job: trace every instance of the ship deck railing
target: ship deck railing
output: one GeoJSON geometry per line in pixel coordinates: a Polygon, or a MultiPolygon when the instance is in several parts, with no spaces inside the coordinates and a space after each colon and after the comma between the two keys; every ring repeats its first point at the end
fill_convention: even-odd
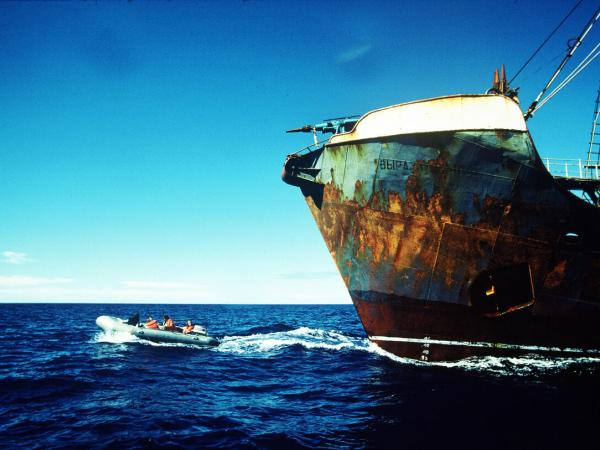
{"type": "Polygon", "coordinates": [[[299,156],[310,153],[311,152],[318,149],[324,145],[325,143],[329,141],[329,138],[314,143],[306,147],[305,147],[298,151],[293,154],[299,156]]]}
{"type": "Polygon", "coordinates": [[[585,160],[579,159],[572,159],[550,158],[546,157],[542,159],[549,173],[554,177],[583,180],[600,180],[600,164],[589,163],[585,160]]]}

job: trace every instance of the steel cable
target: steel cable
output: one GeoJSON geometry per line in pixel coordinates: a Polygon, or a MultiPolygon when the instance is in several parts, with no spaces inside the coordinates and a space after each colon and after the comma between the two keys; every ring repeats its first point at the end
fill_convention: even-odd
{"type": "Polygon", "coordinates": [[[570,11],[562,20],[535,51],[529,58],[521,67],[508,83],[510,85],[537,54],[562,25],[575,10],[582,2],[584,0],[579,0],[573,7],[570,11]]]}
{"type": "Polygon", "coordinates": [[[532,112],[532,113],[538,110],[545,104],[554,96],[568,84],[600,54],[600,41],[592,50],[566,78],[557,86],[555,88],[547,97],[542,100],[532,112]]]}

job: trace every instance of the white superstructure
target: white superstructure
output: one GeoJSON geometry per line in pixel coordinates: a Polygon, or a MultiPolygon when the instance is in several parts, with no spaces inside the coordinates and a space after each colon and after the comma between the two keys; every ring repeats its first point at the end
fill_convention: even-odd
{"type": "Polygon", "coordinates": [[[369,112],[361,117],[350,132],[337,134],[331,137],[329,143],[334,144],[390,136],[431,132],[477,130],[502,130],[523,131],[527,130],[523,114],[517,102],[503,95],[486,95],[459,95],[416,101],[387,107],[369,112]]]}

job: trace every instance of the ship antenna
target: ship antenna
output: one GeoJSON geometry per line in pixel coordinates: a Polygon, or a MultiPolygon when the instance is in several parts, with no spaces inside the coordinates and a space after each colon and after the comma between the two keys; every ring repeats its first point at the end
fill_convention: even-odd
{"type": "Polygon", "coordinates": [[[545,93],[569,60],[578,48],[585,38],[593,26],[600,17],[600,6],[594,14],[580,35],[572,46],[570,46],[570,50],[562,61],[558,68],[555,71],[545,86],[532,103],[524,115],[524,119],[527,120],[532,117],[533,113],[542,105],[537,106],[541,98],[545,93]]]}

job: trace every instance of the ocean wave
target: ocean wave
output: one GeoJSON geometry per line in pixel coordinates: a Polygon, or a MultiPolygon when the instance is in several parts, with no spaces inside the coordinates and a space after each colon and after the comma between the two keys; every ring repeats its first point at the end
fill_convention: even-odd
{"type": "Polygon", "coordinates": [[[527,354],[516,357],[496,357],[492,356],[476,357],[470,358],[455,362],[449,362],[431,363],[438,366],[453,368],[484,373],[493,375],[528,376],[544,376],[562,373],[577,367],[585,367],[597,370],[600,363],[600,358],[583,357],[550,357],[541,355],[527,354]]]}
{"type": "Polygon", "coordinates": [[[325,330],[301,327],[291,330],[266,333],[258,333],[240,336],[227,336],[223,337],[219,346],[214,349],[215,351],[238,354],[250,355],[270,355],[292,346],[301,346],[307,349],[348,350],[354,350],[369,351],[369,344],[366,338],[351,337],[334,330],[325,330]]]}
{"type": "Polygon", "coordinates": [[[520,356],[512,357],[478,356],[450,362],[421,361],[397,356],[380,348],[376,344],[370,343],[370,351],[398,363],[424,367],[436,367],[462,370],[470,372],[478,372],[484,374],[502,376],[544,376],[561,373],[576,367],[586,367],[596,371],[600,366],[600,358],[583,357],[552,357],[534,354],[527,354],[520,356]]]}
{"type": "Polygon", "coordinates": [[[120,344],[132,342],[139,342],[140,340],[135,336],[129,333],[121,331],[109,332],[102,332],[104,331],[95,333],[92,339],[92,343],[105,343],[120,344]]]}
{"type": "Polygon", "coordinates": [[[277,323],[269,325],[253,327],[239,334],[241,336],[247,336],[257,334],[265,334],[279,332],[285,332],[294,330],[294,327],[283,323],[277,323]]]}
{"type": "MultiPolygon", "coordinates": [[[[226,336],[219,339],[220,345],[209,350],[242,356],[267,358],[277,356],[287,349],[297,346],[310,350],[345,351],[356,351],[370,353],[400,364],[418,367],[437,367],[498,376],[544,376],[561,373],[579,367],[591,367],[597,370],[600,363],[600,358],[582,357],[549,357],[541,355],[530,354],[514,357],[479,356],[451,362],[443,362],[421,361],[397,356],[384,350],[364,337],[353,336],[334,330],[326,330],[307,327],[292,328],[278,324],[274,327],[257,327],[247,331],[263,330],[267,332],[226,336]]],[[[174,347],[207,350],[190,344],[176,343],[160,343],[143,340],[124,332],[107,333],[98,331],[92,342],[120,344],[132,343],[157,347],[174,347]]]]}
{"type": "Polygon", "coordinates": [[[155,342],[139,338],[127,332],[121,331],[114,332],[97,332],[90,342],[95,343],[126,344],[131,343],[156,347],[172,347],[198,349],[203,348],[192,344],[159,342],[155,342]]]}
{"type": "MultiPolygon", "coordinates": [[[[325,330],[306,327],[293,328],[279,324],[273,327],[256,327],[247,331],[252,334],[225,336],[219,339],[220,345],[210,349],[218,352],[252,356],[272,356],[287,348],[299,345],[307,349],[344,350],[351,350],[370,351],[370,345],[366,338],[350,336],[334,330],[325,330]]],[[[92,339],[92,343],[126,344],[131,343],[160,347],[171,347],[201,349],[208,349],[190,344],[157,342],[141,339],[126,332],[97,332],[92,339]]]]}

